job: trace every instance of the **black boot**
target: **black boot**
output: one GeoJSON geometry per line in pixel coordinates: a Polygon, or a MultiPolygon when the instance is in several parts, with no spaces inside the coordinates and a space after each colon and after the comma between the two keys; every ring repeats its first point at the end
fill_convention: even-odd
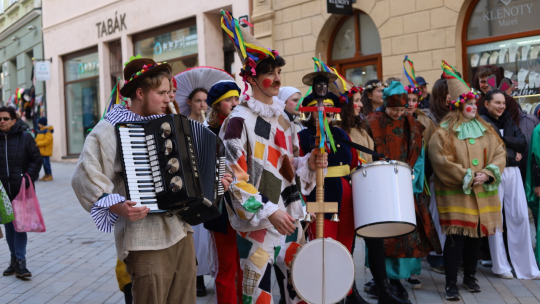
{"type": "Polygon", "coordinates": [[[377,297],[378,297],[379,294],[378,289],[376,283],[372,280],[367,292],[368,296],[377,297]]]}
{"type": "Polygon", "coordinates": [[[459,289],[456,284],[456,281],[454,280],[450,281],[447,281],[446,284],[445,288],[446,296],[445,296],[447,300],[452,301],[459,301],[460,299],[459,289]]]}
{"type": "Polygon", "coordinates": [[[208,294],[207,293],[204,281],[204,276],[200,275],[202,276],[197,276],[196,291],[197,298],[198,297],[204,297],[208,294]]]}
{"type": "Polygon", "coordinates": [[[367,282],[364,286],[364,291],[367,292],[368,292],[370,288],[374,283],[374,279],[371,279],[371,280],[367,282]]]}
{"type": "Polygon", "coordinates": [[[11,257],[11,260],[9,265],[7,269],[3,272],[3,276],[9,276],[15,274],[16,270],[17,260],[15,257],[11,257]]]}
{"type": "Polygon", "coordinates": [[[352,290],[352,294],[346,296],[345,300],[345,304],[367,304],[368,302],[362,298],[358,291],[356,287],[356,282],[354,282],[353,285],[352,290]]]}
{"type": "Polygon", "coordinates": [[[394,295],[395,295],[402,299],[407,299],[409,298],[407,290],[404,287],[401,283],[399,279],[389,279],[389,284],[391,287],[394,295]]]}
{"type": "Polygon", "coordinates": [[[478,281],[475,277],[474,275],[464,275],[463,282],[463,287],[469,291],[469,292],[474,293],[481,292],[481,289],[477,282],[478,281]]]}
{"type": "Polygon", "coordinates": [[[16,275],[17,278],[29,278],[33,275],[28,270],[26,267],[26,260],[17,260],[16,275]]]}
{"type": "Polygon", "coordinates": [[[384,282],[383,286],[378,286],[378,295],[379,293],[378,302],[380,304],[411,304],[411,302],[407,299],[402,299],[392,293],[392,287],[390,287],[388,279],[387,278],[384,282]]]}

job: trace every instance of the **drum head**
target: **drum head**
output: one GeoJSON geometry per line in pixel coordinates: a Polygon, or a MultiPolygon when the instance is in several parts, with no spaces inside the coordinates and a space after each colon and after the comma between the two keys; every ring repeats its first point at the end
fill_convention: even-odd
{"type": "Polygon", "coordinates": [[[415,224],[404,222],[380,222],[360,227],[355,231],[358,236],[369,238],[380,238],[397,237],[401,236],[406,235],[414,231],[416,228],[415,224]]]}
{"type": "Polygon", "coordinates": [[[298,295],[304,300],[309,303],[317,304],[328,303],[336,303],[343,299],[351,288],[353,284],[355,275],[355,267],[353,259],[346,247],[334,240],[328,238],[326,239],[317,239],[310,242],[302,247],[295,256],[291,265],[291,274],[293,285],[298,295]]]}

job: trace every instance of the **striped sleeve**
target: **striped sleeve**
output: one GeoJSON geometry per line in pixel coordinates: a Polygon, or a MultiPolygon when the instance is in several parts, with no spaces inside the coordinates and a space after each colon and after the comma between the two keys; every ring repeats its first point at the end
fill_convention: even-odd
{"type": "Polygon", "coordinates": [[[124,197],[118,194],[104,194],[93,206],[91,210],[91,216],[95,223],[98,229],[103,232],[110,233],[112,232],[114,226],[119,216],[109,211],[110,207],[114,205],[125,201],[124,197]]]}

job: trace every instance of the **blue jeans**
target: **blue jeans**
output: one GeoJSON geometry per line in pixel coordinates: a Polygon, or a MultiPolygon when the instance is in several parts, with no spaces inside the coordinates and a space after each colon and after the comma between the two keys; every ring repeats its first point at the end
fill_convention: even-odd
{"type": "Polygon", "coordinates": [[[44,167],[45,174],[51,175],[52,174],[50,161],[50,157],[48,156],[42,156],[43,162],[43,169],[44,167]]]}
{"type": "Polygon", "coordinates": [[[15,231],[14,226],[12,222],[9,223],[5,224],[6,240],[11,253],[11,257],[15,257],[18,259],[25,260],[27,241],[27,232],[19,232],[15,231]]]}

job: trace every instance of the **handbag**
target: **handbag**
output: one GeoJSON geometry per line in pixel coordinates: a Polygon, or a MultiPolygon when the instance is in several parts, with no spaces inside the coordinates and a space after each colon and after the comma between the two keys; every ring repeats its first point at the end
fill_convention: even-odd
{"type": "Polygon", "coordinates": [[[12,204],[8,196],[6,191],[1,182],[0,183],[0,224],[6,224],[13,221],[14,219],[14,215],[13,211],[12,204]]]}
{"type": "Polygon", "coordinates": [[[30,186],[26,189],[25,184],[25,177],[23,176],[20,190],[18,194],[12,202],[14,217],[13,223],[14,227],[17,232],[45,232],[46,230],[39,203],[32,183],[30,178],[27,173],[30,186]]]}

